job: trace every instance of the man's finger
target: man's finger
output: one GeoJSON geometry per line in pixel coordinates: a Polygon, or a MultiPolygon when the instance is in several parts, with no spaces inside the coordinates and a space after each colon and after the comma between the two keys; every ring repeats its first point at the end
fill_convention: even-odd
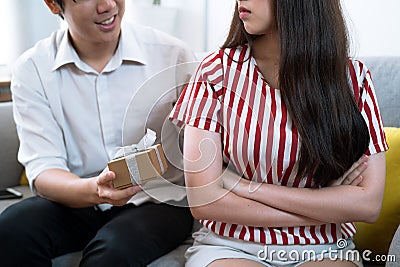
{"type": "Polygon", "coordinates": [[[141,191],[140,187],[138,186],[133,186],[120,190],[115,189],[111,190],[112,189],[108,190],[108,198],[111,200],[118,202],[125,199],[129,199],[138,192],[141,191]]]}
{"type": "Polygon", "coordinates": [[[115,179],[115,174],[113,172],[109,171],[108,171],[106,172],[105,172],[99,175],[98,179],[97,180],[97,184],[102,185],[106,184],[110,182],[115,179]]]}

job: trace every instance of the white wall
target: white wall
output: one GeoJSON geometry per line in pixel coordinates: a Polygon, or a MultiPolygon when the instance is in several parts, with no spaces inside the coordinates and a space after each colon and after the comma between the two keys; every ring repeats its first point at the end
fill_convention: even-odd
{"type": "Polygon", "coordinates": [[[0,23],[0,32],[2,39],[0,42],[0,64],[11,64],[21,53],[35,44],[39,40],[49,35],[53,31],[59,28],[60,23],[58,17],[52,14],[47,8],[44,1],[38,0],[0,0],[0,16],[2,23],[0,23]]]}
{"type": "Polygon", "coordinates": [[[347,16],[348,26],[351,34],[352,40],[353,55],[360,56],[380,56],[393,55],[400,56],[400,18],[399,14],[400,8],[400,0],[341,0],[347,16]],[[354,51],[358,49],[358,53],[354,51]]]}
{"type": "MultiPolygon", "coordinates": [[[[207,38],[205,30],[205,16],[207,1],[209,0],[161,0],[163,6],[154,8],[153,12],[147,8],[151,6],[152,0],[126,0],[126,5],[125,20],[137,22],[150,25],[170,33],[183,40],[195,51],[203,51],[207,45],[205,43],[207,38]],[[176,15],[173,29],[164,29],[170,24],[169,17],[172,8],[176,15]],[[157,9],[164,9],[162,15],[158,14],[157,9]]],[[[226,0],[211,0],[214,1],[228,1],[226,0]]]]}
{"type": "Polygon", "coordinates": [[[214,50],[222,45],[228,32],[235,4],[235,0],[162,0],[162,7],[154,8],[153,12],[149,11],[147,7],[151,6],[152,0],[126,0],[126,9],[125,20],[137,22],[158,28],[174,35],[183,40],[195,51],[205,51],[214,50]],[[172,12],[167,8],[173,8],[177,10],[177,15],[174,29],[165,30],[167,17],[172,12]],[[164,8],[165,17],[151,15],[150,12],[155,15],[157,10],[164,8]]]}
{"type": "Polygon", "coordinates": [[[235,0],[208,0],[207,17],[208,21],[207,30],[208,34],[207,35],[207,50],[214,50],[219,47],[223,44],[228,34],[232,16],[234,11],[235,4],[235,0]]]}

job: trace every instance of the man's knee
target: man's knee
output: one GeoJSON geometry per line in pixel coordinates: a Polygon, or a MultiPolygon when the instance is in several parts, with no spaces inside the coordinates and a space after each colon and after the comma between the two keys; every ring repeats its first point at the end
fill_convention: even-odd
{"type": "Polygon", "coordinates": [[[38,202],[35,198],[24,200],[13,205],[4,210],[0,217],[0,238],[4,241],[3,237],[11,235],[14,238],[12,239],[19,242],[20,238],[27,238],[30,232],[35,232],[35,229],[42,226],[41,219],[43,218],[40,213],[39,215],[34,203],[38,202]]]}
{"type": "Polygon", "coordinates": [[[45,263],[50,263],[49,253],[44,248],[38,246],[46,237],[43,230],[43,217],[36,210],[34,206],[37,201],[33,199],[28,199],[17,203],[7,208],[0,216],[0,240],[7,240],[7,241],[0,251],[0,257],[5,265],[6,266],[26,266],[28,260],[29,258],[29,266],[46,266],[45,263]]]}

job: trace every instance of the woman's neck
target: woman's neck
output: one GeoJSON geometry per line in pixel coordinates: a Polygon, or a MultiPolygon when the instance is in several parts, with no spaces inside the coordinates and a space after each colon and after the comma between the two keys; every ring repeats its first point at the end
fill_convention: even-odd
{"type": "Polygon", "coordinates": [[[280,47],[279,43],[278,38],[273,35],[263,35],[256,38],[255,39],[253,45],[253,54],[254,58],[258,61],[270,61],[275,63],[279,63],[280,55],[280,47]]]}
{"type": "Polygon", "coordinates": [[[278,87],[279,72],[280,58],[280,48],[278,38],[271,35],[263,35],[258,37],[254,40],[253,47],[253,56],[257,63],[258,68],[270,86],[277,89],[278,87]]]}

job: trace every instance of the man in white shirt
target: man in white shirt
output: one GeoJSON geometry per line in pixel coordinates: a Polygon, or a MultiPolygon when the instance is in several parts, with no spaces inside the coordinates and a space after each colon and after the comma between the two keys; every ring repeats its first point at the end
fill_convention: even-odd
{"type": "MultiPolygon", "coordinates": [[[[166,205],[164,201],[180,201],[184,196],[181,190],[173,188],[158,198],[137,185],[121,190],[114,189],[112,184],[115,174],[105,169],[116,148],[139,141],[148,125],[159,134],[163,123],[179,93],[178,89],[192,73],[192,68],[169,69],[168,81],[152,83],[158,85],[165,83],[166,89],[176,88],[163,96],[157,108],[154,101],[159,99],[162,89],[149,86],[148,79],[170,67],[194,60],[193,54],[180,41],[157,31],[140,26],[121,25],[126,0],[44,0],[51,12],[64,18],[68,25],[68,29],[57,31],[23,54],[16,62],[12,80],[14,115],[20,140],[19,160],[25,167],[30,186],[37,196],[22,201],[4,211],[0,217],[0,240],[7,240],[7,244],[0,251],[3,266],[50,266],[52,258],[71,252],[83,250],[81,266],[144,266],[174,248],[185,239],[191,229],[192,219],[189,209],[178,205],[166,205]],[[99,207],[103,204],[112,204],[105,210],[99,207]],[[151,108],[157,114],[152,117],[151,108]],[[137,110],[131,106],[141,106],[137,110]]],[[[183,178],[175,173],[175,182],[183,178]]]]}

